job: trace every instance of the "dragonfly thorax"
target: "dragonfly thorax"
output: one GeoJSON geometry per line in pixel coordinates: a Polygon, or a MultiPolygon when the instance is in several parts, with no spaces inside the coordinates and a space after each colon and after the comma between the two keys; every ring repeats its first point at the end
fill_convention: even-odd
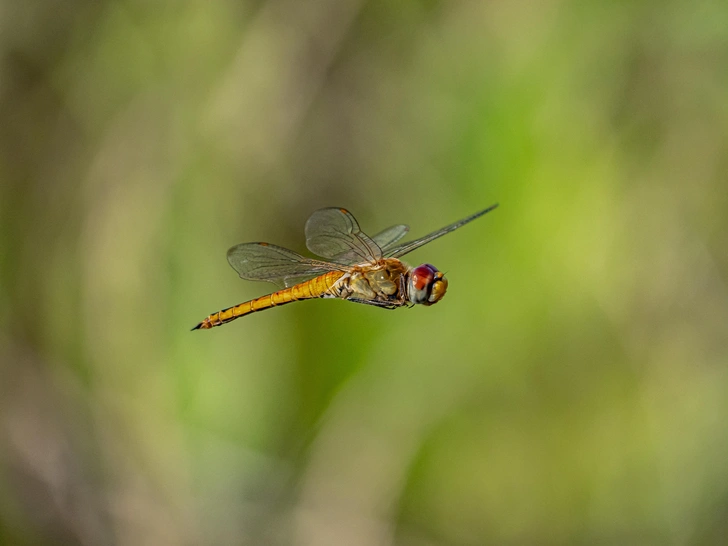
{"type": "Polygon", "coordinates": [[[430,264],[423,264],[410,271],[409,278],[407,284],[407,294],[409,301],[415,304],[422,304],[428,306],[438,302],[446,293],[448,282],[443,273],[430,264]]]}

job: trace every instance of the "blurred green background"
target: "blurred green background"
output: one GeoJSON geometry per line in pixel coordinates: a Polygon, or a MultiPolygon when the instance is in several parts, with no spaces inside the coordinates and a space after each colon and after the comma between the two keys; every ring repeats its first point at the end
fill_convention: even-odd
{"type": "Polygon", "coordinates": [[[30,1],[2,0],[0,12],[0,545],[366,545],[428,546],[600,544],[669,545],[725,544],[728,524],[728,5],[725,1],[545,2],[402,0],[30,1]],[[370,233],[402,221],[421,235],[498,201],[497,211],[405,258],[412,263],[431,262],[447,273],[451,290],[438,306],[392,312],[336,301],[310,301],[262,313],[210,331],[188,331],[208,314],[268,292],[274,286],[241,281],[225,261],[226,250],[239,242],[264,240],[304,252],[303,222],[319,206],[346,206],[370,233]]]}

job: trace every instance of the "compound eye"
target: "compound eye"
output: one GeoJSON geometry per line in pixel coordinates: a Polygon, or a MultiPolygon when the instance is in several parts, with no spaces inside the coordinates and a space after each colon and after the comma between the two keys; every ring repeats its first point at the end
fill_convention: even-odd
{"type": "Polygon", "coordinates": [[[418,291],[422,291],[427,289],[428,285],[430,285],[434,279],[437,270],[429,264],[423,264],[413,269],[411,276],[411,281],[414,289],[418,291]]]}
{"type": "Polygon", "coordinates": [[[442,274],[433,266],[429,264],[422,264],[411,271],[409,280],[408,295],[411,302],[415,304],[421,304],[430,305],[429,300],[433,284],[442,274]]]}

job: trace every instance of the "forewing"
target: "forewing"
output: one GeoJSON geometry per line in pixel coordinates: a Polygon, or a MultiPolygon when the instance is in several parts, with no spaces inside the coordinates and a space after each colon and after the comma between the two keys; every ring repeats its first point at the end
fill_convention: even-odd
{"type": "Polygon", "coordinates": [[[312,278],[328,271],[341,269],[338,265],[322,261],[310,259],[288,249],[267,243],[243,243],[229,249],[227,255],[228,261],[242,279],[272,282],[282,286],[290,286],[308,278],[312,278]]]}
{"type": "Polygon", "coordinates": [[[383,252],[394,244],[407,234],[409,230],[409,226],[403,224],[401,225],[395,225],[388,228],[373,236],[372,238],[379,246],[383,252]]]}
{"type": "Polygon", "coordinates": [[[448,233],[453,231],[478,218],[495,209],[498,205],[497,203],[484,210],[478,212],[459,221],[449,225],[413,241],[406,242],[395,246],[389,247],[385,252],[385,257],[400,257],[448,233]]]}
{"type": "MultiPolygon", "coordinates": [[[[391,246],[401,239],[409,230],[408,225],[394,225],[373,236],[372,239],[381,249],[383,253],[391,246]]],[[[349,250],[331,258],[333,262],[350,265],[361,261],[361,257],[351,250],[349,250]]]]}
{"type": "Polygon", "coordinates": [[[353,216],[345,208],[331,208],[318,209],[310,217],[305,225],[306,244],[309,250],[319,256],[329,259],[335,260],[337,256],[345,256],[347,261],[342,263],[354,263],[375,262],[382,258],[382,251],[378,244],[371,238],[361,231],[358,223],[353,216]]]}

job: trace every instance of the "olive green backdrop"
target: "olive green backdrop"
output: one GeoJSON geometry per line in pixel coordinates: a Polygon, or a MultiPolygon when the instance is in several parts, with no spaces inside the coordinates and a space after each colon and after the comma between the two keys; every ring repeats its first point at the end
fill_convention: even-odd
{"type": "Polygon", "coordinates": [[[420,0],[14,1],[0,1],[0,545],[474,545],[721,545],[728,530],[728,8],[724,1],[456,1],[420,0]],[[435,307],[389,311],[337,301],[311,301],[257,314],[210,331],[188,331],[209,313],[266,293],[273,286],[239,280],[224,256],[234,243],[264,240],[304,252],[303,224],[313,209],[345,205],[370,232],[404,221],[417,237],[496,202],[498,210],[406,257],[412,263],[431,262],[447,273],[451,287],[435,307]]]}

